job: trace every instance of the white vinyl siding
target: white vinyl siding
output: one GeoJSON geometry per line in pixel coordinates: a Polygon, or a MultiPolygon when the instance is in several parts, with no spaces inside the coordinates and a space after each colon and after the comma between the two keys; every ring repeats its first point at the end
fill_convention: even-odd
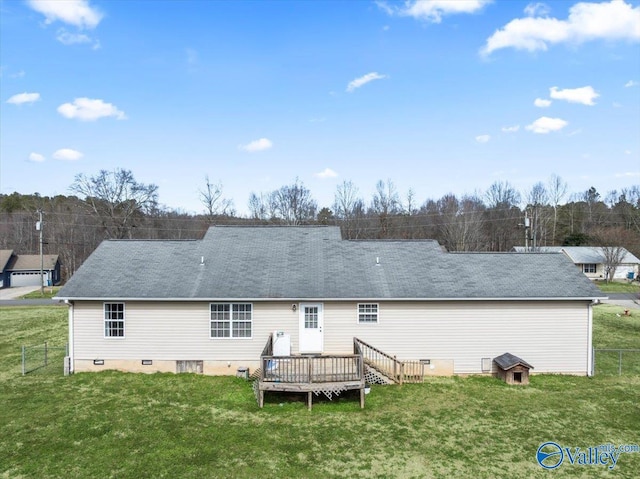
{"type": "MultiPolygon", "coordinates": [[[[324,354],[353,353],[353,337],[357,337],[377,348],[401,359],[453,359],[456,374],[481,373],[481,358],[493,358],[506,352],[519,356],[534,366],[534,372],[587,374],[589,339],[588,333],[589,301],[477,301],[421,302],[385,301],[379,303],[379,311],[384,311],[384,320],[371,329],[354,320],[354,311],[358,310],[357,301],[324,302],[324,354]]],[[[299,313],[292,310],[291,302],[253,302],[252,307],[252,338],[211,341],[210,302],[126,302],[126,341],[113,341],[104,339],[103,303],[76,301],[74,305],[73,331],[75,359],[122,359],[254,361],[258,359],[270,334],[277,330],[291,334],[292,353],[297,354],[299,346],[299,313]]]]}
{"type": "Polygon", "coordinates": [[[534,366],[534,373],[544,372],[586,374],[588,363],[588,323],[589,301],[461,301],[457,302],[380,302],[380,310],[384,312],[384,320],[374,328],[364,328],[353,320],[353,302],[325,302],[324,353],[347,352],[352,346],[352,337],[357,337],[377,348],[401,359],[453,359],[455,374],[481,373],[482,358],[493,358],[507,352],[517,355],[534,366]]]}
{"type": "Polygon", "coordinates": [[[298,314],[291,311],[291,303],[253,303],[252,338],[229,338],[222,341],[211,340],[210,302],[150,302],[126,301],[126,341],[115,341],[104,338],[103,306],[101,302],[74,301],[74,327],[75,359],[127,359],[180,360],[232,360],[245,361],[258,360],[270,333],[277,330],[295,333],[297,338],[298,314]]]}

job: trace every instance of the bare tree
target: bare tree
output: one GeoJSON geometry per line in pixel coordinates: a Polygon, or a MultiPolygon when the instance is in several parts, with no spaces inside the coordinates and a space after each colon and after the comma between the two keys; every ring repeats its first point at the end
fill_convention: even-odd
{"type": "Polygon", "coordinates": [[[489,251],[507,251],[518,242],[517,226],[520,221],[522,213],[518,206],[521,200],[520,195],[507,181],[497,181],[492,184],[485,194],[487,205],[485,216],[484,227],[487,234],[488,246],[489,251]]]}
{"type": "Polygon", "coordinates": [[[99,221],[108,238],[120,239],[132,236],[133,219],[137,215],[147,213],[157,208],[158,188],[155,184],[144,184],[136,181],[131,171],[120,168],[113,171],[101,170],[97,175],[89,177],[83,174],[77,174],[70,190],[80,195],[91,212],[99,221]]]}
{"type": "Polygon", "coordinates": [[[438,219],[438,238],[449,251],[473,251],[481,248],[482,229],[484,205],[478,197],[466,196],[460,199],[453,194],[447,194],[437,201],[438,219]]]}
{"type": "Polygon", "coordinates": [[[548,219],[547,212],[548,201],[549,195],[543,183],[538,181],[526,195],[527,204],[526,209],[529,213],[531,221],[530,233],[533,247],[534,249],[538,246],[546,244],[546,228],[548,219]]]}
{"type": "Polygon", "coordinates": [[[310,190],[305,187],[303,183],[297,178],[293,184],[283,186],[270,194],[278,218],[286,224],[291,225],[299,225],[314,220],[316,216],[317,204],[312,198],[310,190]]]}
{"type": "Polygon", "coordinates": [[[208,174],[205,177],[205,189],[200,190],[200,197],[201,201],[205,207],[208,218],[211,222],[214,216],[222,215],[227,216],[232,216],[236,213],[233,208],[233,201],[223,197],[223,188],[221,183],[214,184],[210,182],[208,174]]]}
{"type": "Polygon", "coordinates": [[[621,241],[629,233],[622,228],[609,228],[599,227],[591,234],[592,242],[601,249],[603,256],[603,264],[606,283],[610,281],[615,277],[615,273],[617,269],[622,263],[626,254],[627,250],[622,246],[621,241]]]}
{"type": "Polygon", "coordinates": [[[342,227],[342,233],[346,239],[357,239],[360,235],[361,224],[364,216],[364,206],[363,201],[358,195],[358,189],[352,181],[345,181],[337,186],[333,206],[335,212],[335,216],[340,220],[342,227]]]}
{"type": "Polygon", "coordinates": [[[395,186],[391,180],[387,179],[386,183],[380,179],[376,185],[376,191],[373,196],[371,208],[372,213],[378,216],[380,228],[380,238],[386,238],[389,236],[390,222],[390,217],[398,214],[401,210],[401,205],[398,193],[395,186]]]}
{"type": "Polygon", "coordinates": [[[417,212],[416,203],[415,193],[413,189],[409,188],[408,192],[407,190],[406,201],[407,206],[405,210],[405,211],[408,216],[412,216],[413,215],[417,212]]]}
{"type": "Polygon", "coordinates": [[[257,220],[267,220],[267,208],[263,193],[259,195],[261,196],[256,195],[253,191],[250,195],[248,204],[251,218],[257,220]]]}
{"type": "Polygon", "coordinates": [[[558,207],[567,193],[568,187],[567,183],[557,174],[552,174],[548,181],[548,186],[549,198],[553,211],[552,244],[557,244],[557,236],[556,238],[558,215],[558,207]]]}

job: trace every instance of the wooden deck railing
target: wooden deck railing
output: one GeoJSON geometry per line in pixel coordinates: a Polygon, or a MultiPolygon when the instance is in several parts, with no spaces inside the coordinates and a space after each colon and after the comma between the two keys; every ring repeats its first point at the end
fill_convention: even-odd
{"type": "Polygon", "coordinates": [[[297,356],[261,356],[261,380],[265,382],[296,383],[312,383],[358,381],[363,378],[363,365],[362,356],[354,354],[350,355],[297,356]]]}
{"type": "Polygon", "coordinates": [[[401,384],[405,382],[422,382],[424,377],[424,364],[419,361],[402,361],[376,348],[357,338],[353,337],[353,354],[308,356],[304,355],[288,356],[273,356],[273,338],[270,334],[261,355],[260,381],[275,383],[294,383],[301,384],[364,381],[364,365],[366,364],[375,369],[396,383],[401,384]]]}
{"type": "Polygon", "coordinates": [[[376,348],[357,338],[354,338],[354,345],[357,345],[361,350],[365,363],[386,376],[394,382],[399,384],[419,382],[423,382],[424,374],[424,364],[419,361],[399,361],[396,356],[392,356],[376,348]]]}
{"type": "Polygon", "coordinates": [[[376,348],[357,338],[354,338],[354,344],[356,344],[360,347],[365,363],[377,370],[396,383],[402,384],[403,375],[403,364],[394,356],[392,356],[376,348]]]}

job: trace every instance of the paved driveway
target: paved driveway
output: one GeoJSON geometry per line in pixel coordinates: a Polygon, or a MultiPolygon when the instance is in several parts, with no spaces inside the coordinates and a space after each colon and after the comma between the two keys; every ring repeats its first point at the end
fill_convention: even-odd
{"type": "Polygon", "coordinates": [[[25,286],[21,287],[6,288],[0,289],[0,300],[9,300],[16,299],[31,292],[39,289],[39,286],[25,286]]]}

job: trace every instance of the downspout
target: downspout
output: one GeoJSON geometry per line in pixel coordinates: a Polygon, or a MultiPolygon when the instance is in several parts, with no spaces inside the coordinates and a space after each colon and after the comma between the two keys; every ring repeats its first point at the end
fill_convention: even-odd
{"type": "Polygon", "coordinates": [[[69,367],[69,374],[73,374],[74,370],[74,302],[65,299],[65,303],[69,306],[68,313],[68,329],[69,327],[68,336],[68,343],[69,367]]]}
{"type": "Polygon", "coordinates": [[[593,316],[593,305],[597,303],[595,300],[588,304],[588,323],[587,346],[587,376],[591,378],[594,374],[594,367],[593,346],[592,342],[593,316]]]}

